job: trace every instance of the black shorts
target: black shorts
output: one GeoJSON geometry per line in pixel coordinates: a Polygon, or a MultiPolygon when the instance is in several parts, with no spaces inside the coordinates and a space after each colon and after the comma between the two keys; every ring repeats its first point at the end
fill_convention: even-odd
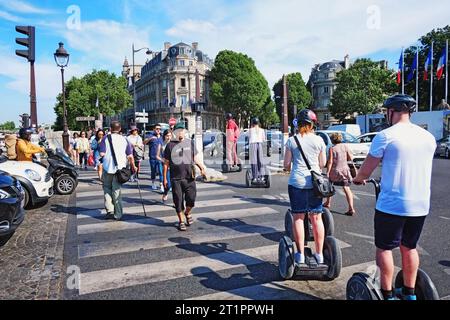
{"type": "Polygon", "coordinates": [[[183,212],[187,206],[188,207],[192,208],[195,206],[196,192],[196,185],[195,180],[191,179],[191,180],[184,179],[180,180],[171,180],[172,191],[173,199],[175,207],[177,213],[183,212]]]}
{"type": "Polygon", "coordinates": [[[425,222],[426,216],[418,217],[405,217],[384,213],[376,210],[374,221],[375,231],[375,244],[377,248],[384,250],[392,250],[399,247],[401,245],[410,249],[415,249],[421,234],[425,222]]]}

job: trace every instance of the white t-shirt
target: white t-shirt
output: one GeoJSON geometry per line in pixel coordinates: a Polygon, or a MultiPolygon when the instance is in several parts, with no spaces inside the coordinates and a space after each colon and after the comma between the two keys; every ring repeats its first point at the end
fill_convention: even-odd
{"type": "Polygon", "coordinates": [[[105,153],[103,160],[103,170],[109,174],[115,174],[117,170],[125,168],[127,165],[127,157],[133,154],[133,149],[131,145],[126,138],[118,134],[111,134],[112,141],[114,149],[116,156],[118,166],[116,167],[113,159],[109,141],[107,134],[102,140],[99,147],[99,153],[105,153]]]}
{"type": "Polygon", "coordinates": [[[369,154],[374,157],[383,159],[382,164],[381,192],[376,206],[377,210],[386,213],[400,216],[417,217],[428,215],[430,209],[431,187],[431,177],[434,153],[436,148],[436,142],[434,136],[427,131],[418,126],[411,123],[399,123],[379,133],[373,140],[369,154]]]}
{"type": "Polygon", "coordinates": [[[254,128],[249,129],[249,142],[250,144],[255,143],[263,143],[265,140],[265,133],[264,129],[258,127],[254,127],[254,128]]]}

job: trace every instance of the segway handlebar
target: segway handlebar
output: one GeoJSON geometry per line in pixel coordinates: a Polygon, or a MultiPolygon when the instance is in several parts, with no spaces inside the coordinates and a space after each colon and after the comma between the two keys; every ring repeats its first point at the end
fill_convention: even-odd
{"type": "Polygon", "coordinates": [[[379,195],[381,191],[381,188],[380,181],[375,179],[371,179],[366,182],[371,183],[373,184],[375,188],[376,197],[378,200],[379,195]]]}

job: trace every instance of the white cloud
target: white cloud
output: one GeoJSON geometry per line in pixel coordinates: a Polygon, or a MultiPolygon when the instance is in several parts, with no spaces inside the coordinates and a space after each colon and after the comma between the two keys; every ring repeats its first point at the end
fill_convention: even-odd
{"type": "Polygon", "coordinates": [[[348,52],[352,59],[385,50],[390,51],[413,44],[421,36],[435,28],[447,25],[450,2],[429,0],[425,7],[422,1],[395,2],[387,0],[338,1],[326,0],[322,1],[308,0],[301,1],[293,0],[251,0],[244,5],[239,3],[234,7],[229,4],[224,4],[214,10],[223,14],[222,19],[213,19],[208,13],[204,14],[207,20],[194,20],[187,18],[177,22],[165,31],[167,35],[189,41],[198,41],[203,51],[214,57],[220,50],[227,49],[236,50],[247,54],[253,58],[259,68],[271,84],[278,80],[283,73],[301,71],[306,81],[314,64],[336,59],[342,59],[348,52]],[[380,29],[368,29],[367,22],[371,17],[366,10],[375,4],[380,10],[380,29]],[[238,14],[237,5],[242,9],[238,14]]]}
{"type": "Polygon", "coordinates": [[[54,11],[52,10],[40,8],[23,1],[17,0],[0,0],[0,5],[7,9],[11,11],[29,14],[45,14],[54,13],[54,11]]]}
{"type": "Polygon", "coordinates": [[[21,18],[17,16],[11,14],[5,11],[0,10],[0,18],[3,19],[13,22],[17,22],[21,21],[21,18]]]}

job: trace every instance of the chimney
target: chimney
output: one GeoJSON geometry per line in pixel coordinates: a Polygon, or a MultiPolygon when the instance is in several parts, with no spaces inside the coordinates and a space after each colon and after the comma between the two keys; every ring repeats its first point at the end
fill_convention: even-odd
{"type": "Polygon", "coordinates": [[[350,61],[348,53],[344,58],[344,67],[345,69],[349,69],[350,67],[350,61]]]}
{"type": "Polygon", "coordinates": [[[192,49],[193,47],[194,51],[197,51],[198,49],[198,42],[193,42],[192,45],[192,49]]]}
{"type": "Polygon", "coordinates": [[[169,50],[170,46],[171,48],[171,43],[169,42],[165,42],[164,45],[164,50],[167,50],[165,51],[169,50]]]}

